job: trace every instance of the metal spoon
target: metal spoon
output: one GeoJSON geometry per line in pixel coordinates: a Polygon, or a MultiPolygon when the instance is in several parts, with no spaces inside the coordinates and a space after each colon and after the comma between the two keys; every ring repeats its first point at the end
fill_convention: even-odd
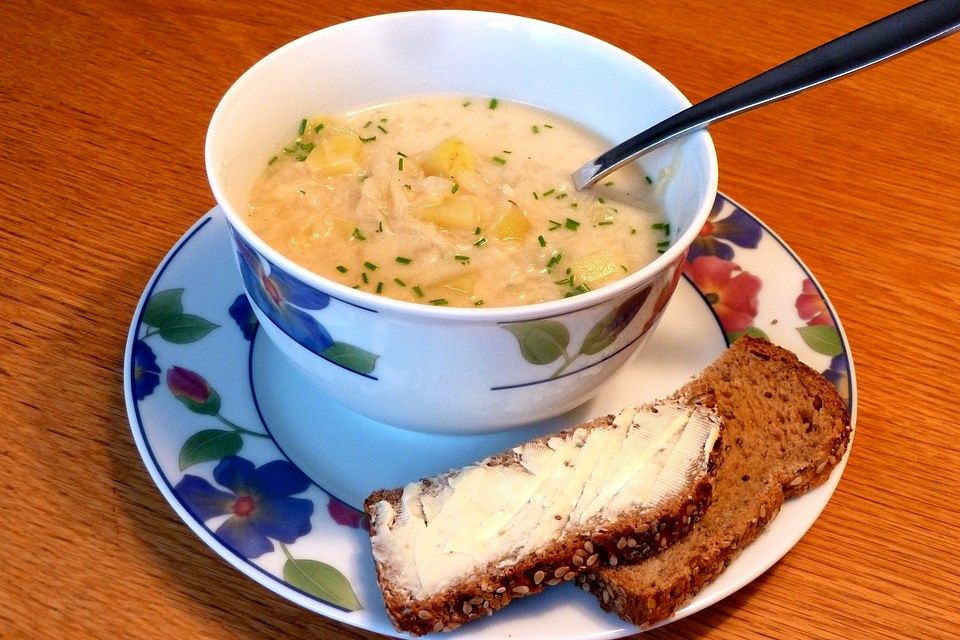
{"type": "Polygon", "coordinates": [[[925,0],[844,35],[684,110],[605,152],[572,173],[572,181],[578,190],[589,187],[616,169],[659,146],[718,121],[793,95],[802,91],[855,72],[946,36],[960,28],[960,0],[925,0]]]}

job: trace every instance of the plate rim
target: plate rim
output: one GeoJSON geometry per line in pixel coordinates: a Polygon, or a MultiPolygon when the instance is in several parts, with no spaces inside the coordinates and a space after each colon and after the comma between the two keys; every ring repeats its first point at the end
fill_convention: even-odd
{"type": "MultiPolygon", "coordinates": [[[[210,527],[176,495],[170,479],[162,470],[146,434],[146,428],[134,395],[134,349],[143,320],[144,309],[159,282],[179,253],[218,215],[224,216],[215,205],[191,225],[166,253],[156,267],[145,285],[132,316],[124,349],[123,376],[124,395],[127,414],[135,444],[153,482],[181,520],[211,549],[228,564],[267,589],[299,606],[353,628],[404,637],[395,630],[362,625],[359,620],[349,618],[350,612],[323,601],[291,585],[270,571],[221,542],[210,527]]],[[[745,213],[769,235],[809,278],[822,300],[837,330],[847,365],[848,408],[852,434],[846,451],[827,481],[816,489],[827,493],[809,526],[791,537],[783,552],[767,558],[751,576],[745,576],[709,598],[695,597],[676,610],[672,616],[652,626],[640,628],[632,626],[580,636],[581,640],[609,640],[670,623],[696,613],[726,598],[753,581],[782,559],[800,540],[817,521],[836,490],[848,460],[856,432],[858,393],[854,360],[848,336],[833,304],[810,268],[782,238],[758,216],[724,193],[718,191],[718,197],[745,213]]],[[[689,276],[683,276],[702,299],[719,324],[715,311],[689,276]]],[[[251,341],[246,359],[249,368],[252,360],[253,345],[251,341]]],[[[289,459],[271,436],[279,454],[285,461],[289,459]]],[[[325,495],[334,496],[319,484],[311,480],[325,495]]],[[[730,340],[722,330],[724,340],[729,347],[730,340]]]]}

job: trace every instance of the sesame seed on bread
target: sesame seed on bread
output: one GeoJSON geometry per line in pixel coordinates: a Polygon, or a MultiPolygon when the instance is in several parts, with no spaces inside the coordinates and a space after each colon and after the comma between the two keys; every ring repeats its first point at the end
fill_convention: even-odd
{"type": "Polygon", "coordinates": [[[716,578],[746,545],[753,541],[780,510],[785,498],[798,495],[824,482],[847,448],[851,434],[850,420],[843,400],[831,384],[788,351],[769,342],[746,337],[739,340],[679,393],[713,393],[724,424],[723,462],[716,475],[712,504],[687,537],[656,555],[629,566],[603,567],[579,575],[578,582],[597,597],[603,608],[634,624],[648,626],[666,618],[716,578]]]}
{"type": "MultiPolygon", "coordinates": [[[[679,407],[676,415],[688,414],[655,433],[679,432],[677,444],[665,445],[654,437],[654,445],[641,449],[645,455],[654,450],[657,462],[638,469],[652,469],[646,485],[624,484],[629,487],[645,486],[649,500],[635,497],[633,492],[615,492],[611,499],[599,490],[593,504],[601,504],[600,511],[578,512],[586,490],[572,494],[576,507],[567,499],[550,502],[539,487],[531,496],[529,504],[546,506],[532,521],[550,531],[553,518],[564,523],[556,534],[550,533],[534,548],[525,534],[517,546],[511,542],[499,556],[478,555],[484,563],[447,579],[445,567],[459,560],[456,555],[497,542],[496,538],[530,521],[525,516],[513,518],[488,540],[464,547],[463,540],[472,541],[473,530],[493,532],[482,518],[468,528],[456,521],[440,549],[442,581],[426,579],[417,563],[419,538],[405,538],[395,532],[410,518],[421,518],[426,524],[448,504],[450,492],[467,485],[465,471],[481,469],[481,479],[488,469],[536,476],[537,464],[553,470],[543,460],[554,461],[559,452],[571,452],[561,465],[573,470],[552,471],[544,477],[559,478],[555,486],[568,487],[569,473],[576,475],[576,461],[596,460],[596,451],[610,452],[601,445],[625,436],[613,436],[637,430],[645,417],[658,424],[667,422],[666,405],[656,403],[624,411],[625,420],[608,415],[550,436],[539,438],[466,467],[399,488],[374,492],[365,502],[376,569],[387,612],[396,629],[416,634],[451,630],[474,618],[489,615],[519,597],[530,595],[600,566],[640,560],[675,543],[687,534],[708,505],[721,450],[722,427],[709,394],[673,397],[670,412],[679,407]],[[625,508],[610,509],[606,505],[625,500],[625,508]],[[704,422],[694,430],[691,415],[704,422]]],[[[637,478],[632,470],[608,473],[593,489],[621,485],[609,479],[637,478]]],[[[492,494],[514,486],[491,481],[476,493],[492,494]]],[[[625,460],[635,461],[632,445],[619,445],[625,460]]]]}

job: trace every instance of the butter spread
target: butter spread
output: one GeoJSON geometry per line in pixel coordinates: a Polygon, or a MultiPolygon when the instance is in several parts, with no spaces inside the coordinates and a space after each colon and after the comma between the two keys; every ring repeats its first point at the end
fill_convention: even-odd
{"type": "Polygon", "coordinates": [[[521,557],[562,538],[567,532],[589,527],[593,523],[613,520],[622,514],[652,508],[681,491],[691,479],[704,473],[719,430],[719,419],[714,410],[673,401],[642,407],[625,408],[608,428],[578,429],[564,436],[523,444],[513,449],[514,461],[490,465],[488,459],[440,477],[436,484],[412,483],[405,487],[398,509],[384,500],[377,504],[373,515],[377,531],[372,540],[375,557],[395,568],[397,580],[417,596],[428,596],[493,564],[498,568],[509,567],[521,557]]]}

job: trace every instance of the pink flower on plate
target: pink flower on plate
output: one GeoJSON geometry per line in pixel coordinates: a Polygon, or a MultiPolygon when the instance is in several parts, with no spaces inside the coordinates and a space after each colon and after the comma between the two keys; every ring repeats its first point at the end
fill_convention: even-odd
{"type": "Polygon", "coordinates": [[[367,524],[365,516],[362,512],[341,501],[333,496],[329,496],[327,508],[329,514],[337,524],[353,528],[367,528],[367,524]]]}
{"type": "Polygon", "coordinates": [[[801,294],[797,298],[795,304],[799,316],[810,326],[820,325],[835,326],[834,320],[827,307],[824,299],[812,280],[808,278],[803,281],[801,294]]]}
{"type": "Polygon", "coordinates": [[[762,286],[762,281],[757,277],[743,270],[736,263],[713,256],[700,256],[686,264],[684,272],[694,283],[710,304],[717,315],[722,327],[727,334],[744,331],[751,327],[758,310],[758,294],[762,286]]]}

